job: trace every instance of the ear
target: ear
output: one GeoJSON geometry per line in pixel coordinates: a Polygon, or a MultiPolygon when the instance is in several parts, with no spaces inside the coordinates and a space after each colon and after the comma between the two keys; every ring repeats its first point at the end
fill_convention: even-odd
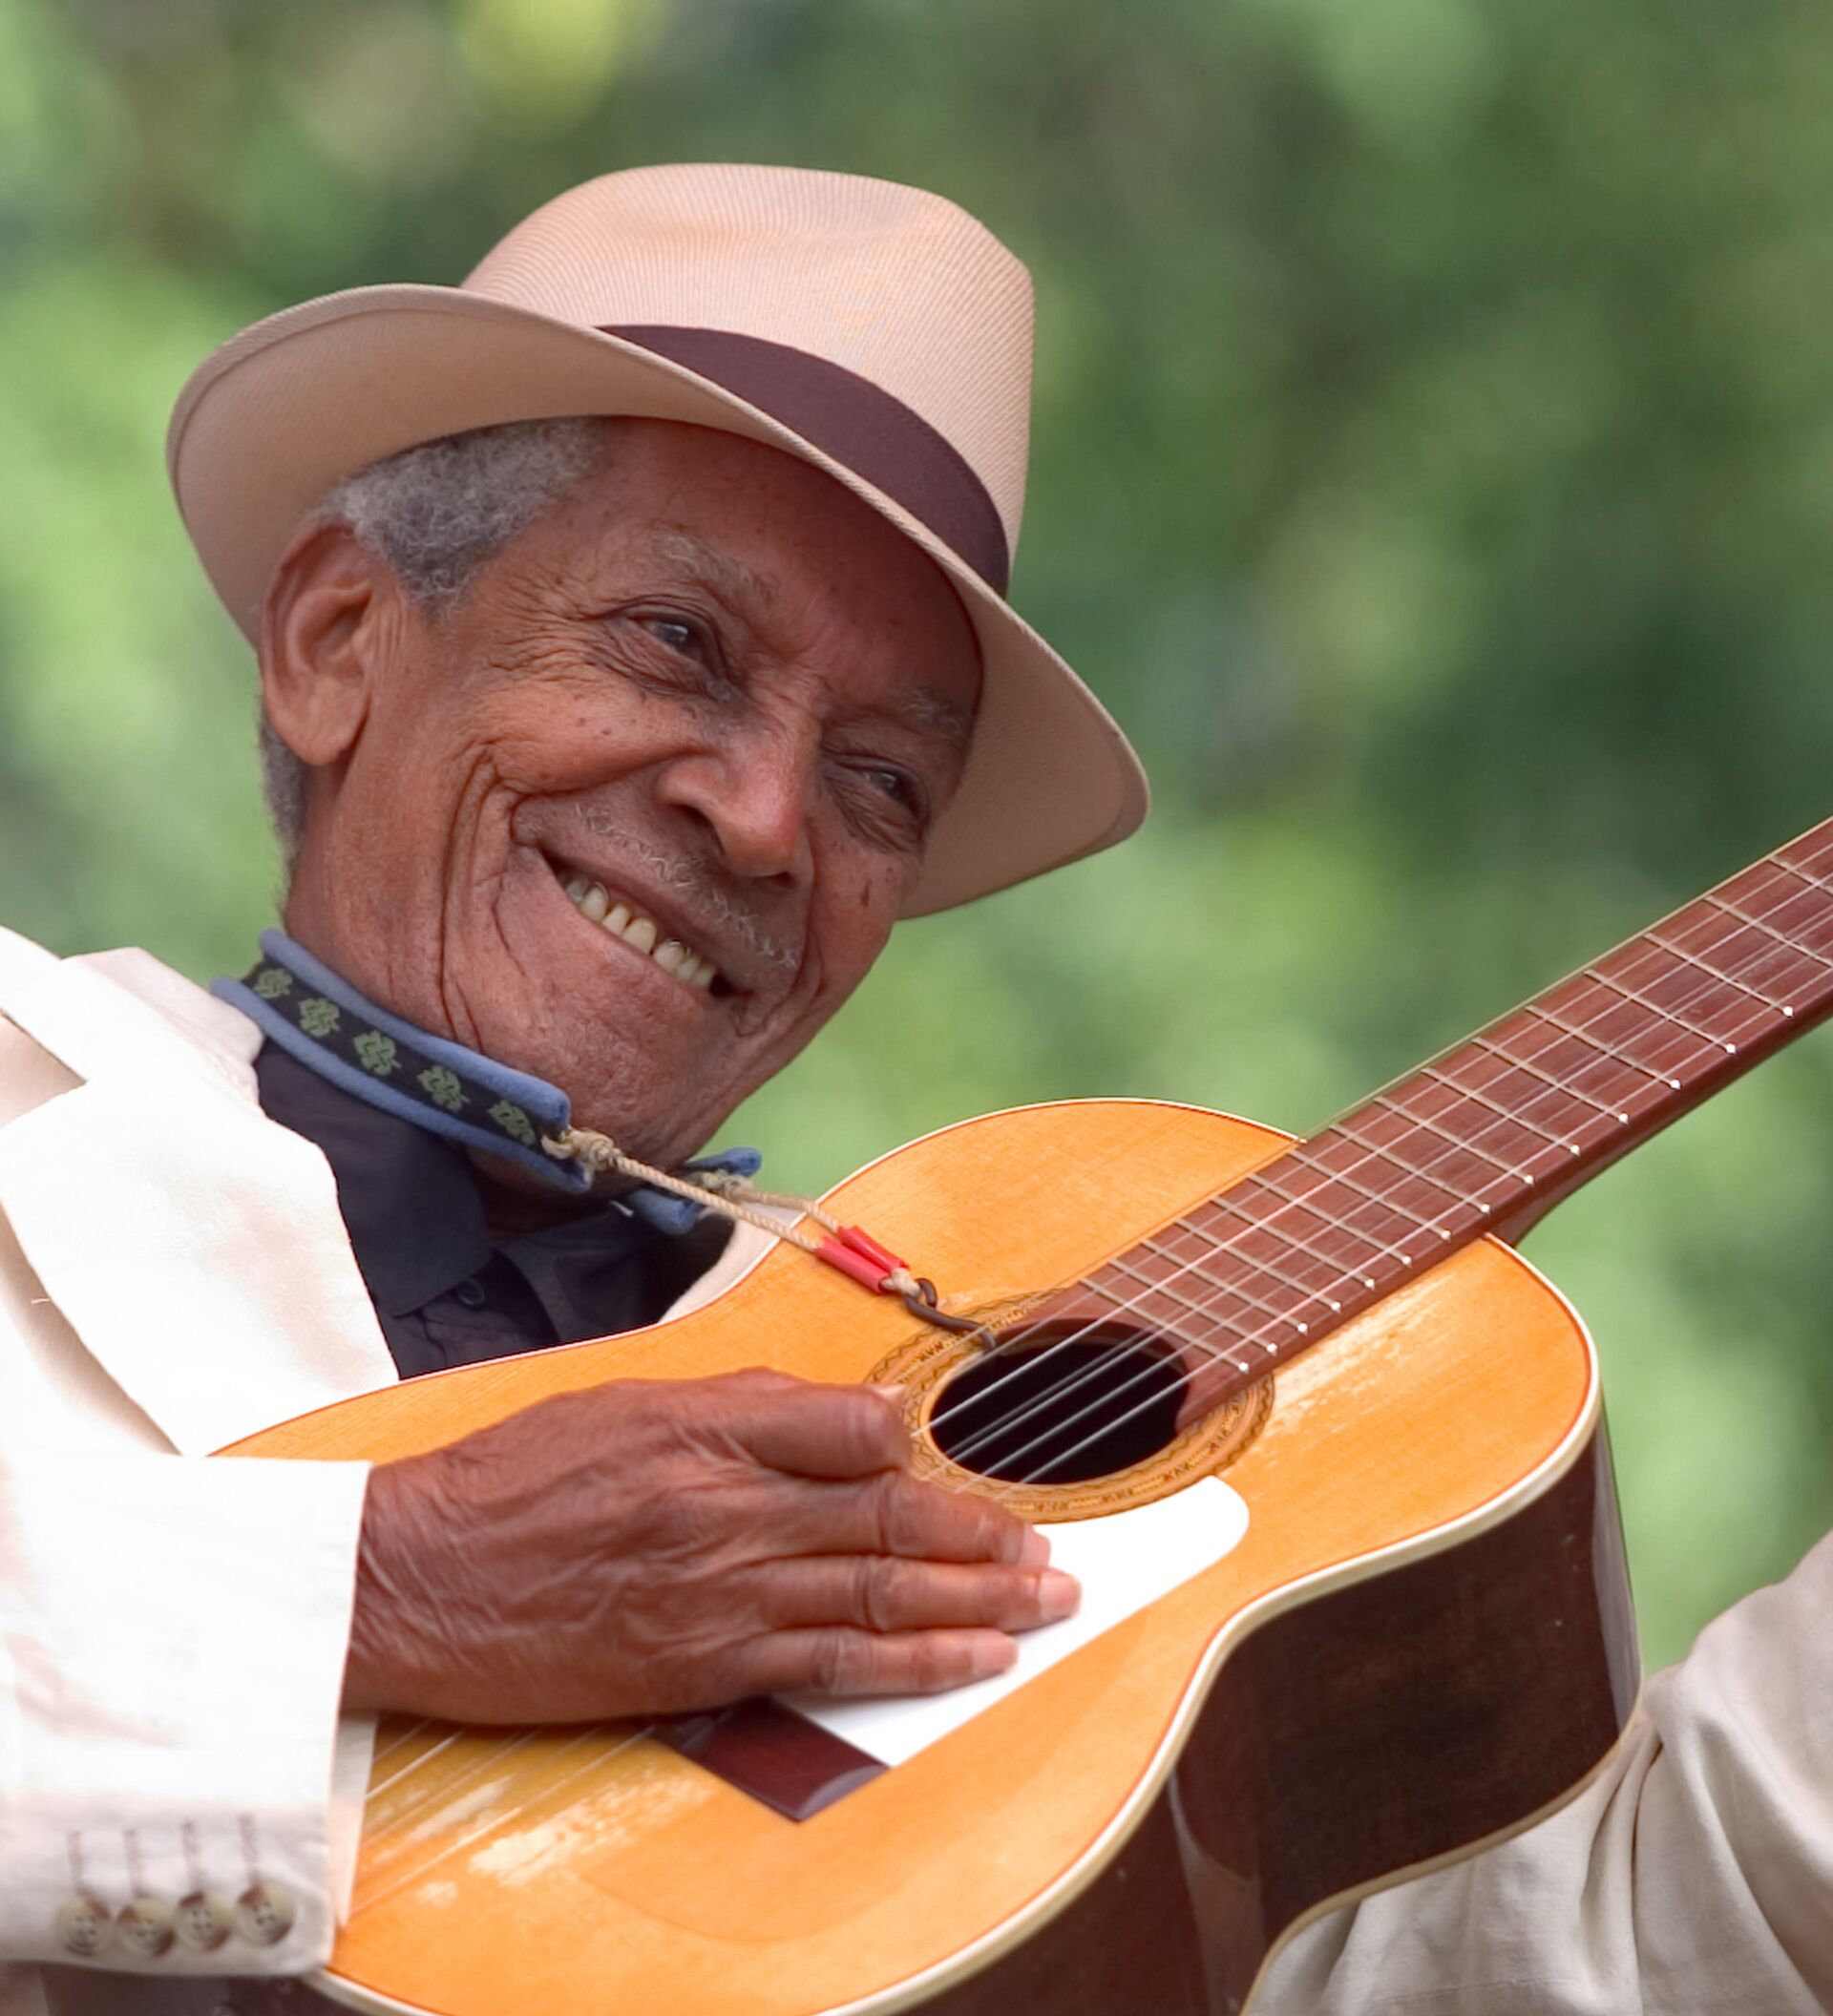
{"type": "Polygon", "coordinates": [[[345,525],[320,523],[298,529],[282,553],[263,598],[259,646],[263,691],[269,719],[284,742],[306,763],[318,768],[338,764],[353,750],[369,712],[378,674],[397,643],[402,602],[392,574],[345,525]]]}

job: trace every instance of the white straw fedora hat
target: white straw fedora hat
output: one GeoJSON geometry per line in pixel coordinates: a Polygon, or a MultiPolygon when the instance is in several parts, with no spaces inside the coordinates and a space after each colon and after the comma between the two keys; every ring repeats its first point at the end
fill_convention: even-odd
{"type": "Polygon", "coordinates": [[[210,578],[234,620],[252,639],[271,568],[291,532],[337,480],[407,447],[469,429],[523,419],[581,414],[645,416],[706,426],[770,444],[824,470],[885,515],[935,560],[956,587],[980,639],[984,691],[963,785],[937,827],[909,914],[953,906],[1100,850],[1134,830],[1148,807],[1144,773],[1117,725],[1072,672],[1003,599],[1025,489],[1032,346],[1032,292],[1027,269],[977,221],[939,197],[876,179],[769,167],[684,164],[610,174],[561,194],[511,231],[458,288],[399,284],[341,291],[271,316],[223,345],[183,388],[168,433],[168,464],[181,513],[210,578]]]}

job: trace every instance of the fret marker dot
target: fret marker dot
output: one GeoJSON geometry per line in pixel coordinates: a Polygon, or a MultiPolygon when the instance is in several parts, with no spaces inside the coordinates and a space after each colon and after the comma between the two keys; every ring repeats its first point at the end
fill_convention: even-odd
{"type": "Polygon", "coordinates": [[[1397,1254],[1402,1266],[1410,1264],[1410,1256],[1403,1252],[1397,1254]]]}
{"type": "Polygon", "coordinates": [[[1327,1302],[1327,1307],[1334,1312],[1340,1312],[1341,1309],[1341,1305],[1339,1302],[1326,1298],[1327,1302]]]}
{"type": "Polygon", "coordinates": [[[1300,1334],[1308,1334],[1308,1326],[1302,1322],[1298,1322],[1295,1325],[1300,1334]]]}
{"type": "Polygon", "coordinates": [[[1372,1277],[1362,1276],[1361,1279],[1364,1286],[1372,1289],[1377,1285],[1372,1277]]]}
{"type": "Polygon", "coordinates": [[[1783,1006],[1780,1010],[1781,1015],[1788,1018],[1792,1018],[1794,1012],[1791,1006],[1783,1006]]]}
{"type": "Polygon", "coordinates": [[[1479,1203],[1478,1208],[1481,1214],[1485,1215],[1489,1215],[1490,1211],[1490,1208],[1485,1204],[1479,1203]]]}
{"type": "Polygon", "coordinates": [[[1737,1045],[1732,1042],[1725,1042],[1722,1046],[1727,1055],[1736,1055],[1737,1045]]]}
{"type": "Polygon", "coordinates": [[[1626,1113],[1619,1113],[1615,1116],[1619,1124],[1629,1124],[1630,1116],[1626,1113]]]}
{"type": "Polygon", "coordinates": [[[1524,1173],[1522,1179],[1525,1186],[1530,1186],[1534,1184],[1535,1180],[1534,1176],[1530,1173],[1524,1173]]]}
{"type": "Polygon", "coordinates": [[[1676,1090],[1680,1089],[1680,1082],[1676,1079],[1669,1079],[1667,1082],[1671,1089],[1676,1090]]]}

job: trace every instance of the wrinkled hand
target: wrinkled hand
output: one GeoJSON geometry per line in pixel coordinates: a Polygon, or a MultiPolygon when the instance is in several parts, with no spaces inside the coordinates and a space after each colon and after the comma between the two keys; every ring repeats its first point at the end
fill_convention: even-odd
{"type": "Polygon", "coordinates": [[[447,1447],[373,1470],[364,1518],[345,1704],[355,1712],[383,1707],[473,1722],[567,1721],[706,1708],[754,1694],[800,1689],[843,1694],[939,1690],[1004,1670],[1017,1654],[1010,1633],[1069,1613],[1077,1599],[1073,1580],[1045,1566],[1047,1543],[999,1505],[913,1479],[908,1438],[894,1404],[867,1388],[810,1384],[774,1372],[752,1371],[683,1383],[621,1382],[552,1398],[447,1447]]]}

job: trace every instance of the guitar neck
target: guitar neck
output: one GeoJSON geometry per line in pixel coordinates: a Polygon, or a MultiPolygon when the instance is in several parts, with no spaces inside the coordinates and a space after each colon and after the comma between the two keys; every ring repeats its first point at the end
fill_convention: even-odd
{"type": "Polygon", "coordinates": [[[1084,1290],[1219,1359],[1216,1397],[1242,1389],[1465,1244],[1485,1234],[1516,1235],[1560,1198],[1833,1011],[1833,819],[1780,849],[1413,1072],[1085,1279],[1084,1290]]]}

